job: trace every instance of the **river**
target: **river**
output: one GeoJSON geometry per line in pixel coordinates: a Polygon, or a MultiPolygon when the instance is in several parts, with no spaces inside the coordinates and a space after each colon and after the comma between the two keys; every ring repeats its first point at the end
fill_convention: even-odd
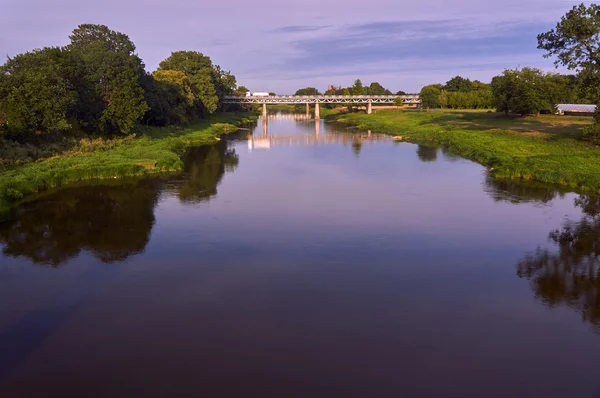
{"type": "Polygon", "coordinates": [[[212,147],[191,148],[185,155],[185,174],[164,179],[118,180],[111,184],[81,186],[56,191],[22,207],[16,220],[0,225],[0,397],[546,397],[600,397],[598,362],[600,355],[600,199],[560,191],[550,187],[500,182],[489,177],[484,167],[432,147],[401,142],[369,132],[353,133],[295,115],[277,114],[247,131],[242,130],[212,147]]]}

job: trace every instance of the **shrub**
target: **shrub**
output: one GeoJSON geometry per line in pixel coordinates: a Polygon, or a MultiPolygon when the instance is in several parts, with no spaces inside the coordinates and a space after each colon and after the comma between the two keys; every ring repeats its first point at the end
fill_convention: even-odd
{"type": "Polygon", "coordinates": [[[12,188],[8,188],[5,192],[4,195],[6,199],[7,200],[13,202],[19,201],[19,200],[23,199],[23,193],[20,191],[16,189],[12,188]]]}
{"type": "Polygon", "coordinates": [[[595,145],[600,145],[600,124],[596,123],[595,124],[588,126],[583,129],[583,133],[584,139],[595,145]]]}

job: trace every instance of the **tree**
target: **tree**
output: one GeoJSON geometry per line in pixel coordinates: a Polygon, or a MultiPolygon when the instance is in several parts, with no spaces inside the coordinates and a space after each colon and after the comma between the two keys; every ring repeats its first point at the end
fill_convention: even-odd
{"type": "Polygon", "coordinates": [[[73,56],[73,62],[77,64],[74,70],[79,95],[78,108],[78,115],[86,125],[104,132],[116,132],[129,133],[135,126],[148,109],[140,82],[141,78],[144,74],[144,66],[141,60],[135,53],[135,46],[125,34],[114,31],[103,25],[84,24],[75,29],[70,37],[71,42],[66,48],[73,56]]]}
{"type": "Polygon", "coordinates": [[[352,96],[353,95],[364,95],[365,91],[361,80],[360,79],[356,79],[358,80],[355,80],[354,84],[349,90],[352,96]]]}
{"type": "Polygon", "coordinates": [[[394,99],[394,105],[397,106],[403,106],[403,101],[401,97],[399,96],[394,99]]]}
{"type": "Polygon", "coordinates": [[[71,124],[69,120],[72,115],[77,96],[75,89],[71,83],[65,66],[66,58],[64,52],[59,48],[46,48],[21,54],[9,59],[0,69],[0,112],[8,122],[6,128],[13,132],[35,131],[40,132],[56,132],[71,129],[71,124]]]}
{"type": "Polygon", "coordinates": [[[233,93],[233,88],[230,87],[224,90],[225,84],[220,80],[223,76],[219,69],[214,68],[210,58],[198,52],[192,51],[178,51],[173,53],[168,58],[160,62],[159,66],[159,70],[170,70],[182,72],[188,77],[192,88],[193,96],[193,104],[197,111],[198,116],[202,116],[206,113],[213,113],[217,110],[220,96],[230,89],[233,93]]]}
{"type": "Polygon", "coordinates": [[[296,91],[295,95],[304,96],[310,96],[317,95],[321,95],[321,93],[316,88],[312,87],[305,87],[307,88],[303,88],[296,91]]]}
{"type": "Polygon", "coordinates": [[[394,94],[399,96],[402,95],[407,95],[407,93],[401,90],[395,93],[397,94],[394,94]]]}
{"type": "Polygon", "coordinates": [[[533,114],[538,114],[541,112],[553,112],[555,104],[552,101],[552,95],[549,89],[549,78],[541,70],[533,68],[524,68],[521,70],[505,70],[501,76],[497,76],[492,79],[492,89],[498,111],[518,113],[522,115],[533,114]]]}
{"type": "Polygon", "coordinates": [[[145,97],[150,109],[145,115],[144,120],[155,125],[182,124],[189,122],[190,118],[195,116],[193,108],[194,98],[192,86],[187,76],[182,72],[170,70],[157,71],[145,78],[142,85],[144,87],[145,97]]]}
{"type": "Polygon", "coordinates": [[[556,55],[555,66],[563,65],[573,70],[578,70],[590,68],[597,70],[600,66],[600,5],[592,4],[587,8],[583,3],[570,10],[552,30],[538,35],[538,48],[546,51],[545,59],[556,55]]]}
{"type": "MultiPolygon", "coordinates": [[[[546,51],[544,58],[556,56],[555,64],[557,67],[562,65],[579,72],[583,85],[586,89],[586,93],[596,104],[600,105],[600,5],[594,3],[587,6],[583,3],[574,7],[559,21],[554,29],[538,35],[538,48],[546,51]]],[[[586,129],[585,133],[593,140],[600,140],[600,106],[597,106],[595,118],[596,124],[586,129]]]]}
{"type": "Polygon", "coordinates": [[[250,90],[244,86],[239,86],[234,90],[232,95],[237,96],[245,96],[250,90]]]}
{"type": "Polygon", "coordinates": [[[441,85],[437,84],[438,85],[430,85],[423,87],[419,95],[421,100],[421,104],[425,109],[434,108],[439,108],[440,104],[441,85]]]}
{"type": "Polygon", "coordinates": [[[472,82],[468,78],[464,78],[460,76],[455,76],[447,82],[443,89],[449,92],[468,92],[472,90],[472,82]]]}
{"type": "Polygon", "coordinates": [[[391,96],[391,92],[383,87],[380,83],[376,82],[372,82],[366,90],[367,91],[366,93],[370,95],[388,95],[389,92],[391,96]]]}

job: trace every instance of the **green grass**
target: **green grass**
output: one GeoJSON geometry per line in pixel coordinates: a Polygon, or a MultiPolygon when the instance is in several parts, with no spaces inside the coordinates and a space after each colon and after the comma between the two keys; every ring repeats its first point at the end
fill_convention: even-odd
{"type": "Polygon", "coordinates": [[[443,147],[451,152],[489,167],[492,175],[497,178],[529,180],[562,185],[576,192],[600,194],[600,148],[580,139],[582,128],[592,123],[592,117],[582,117],[544,115],[537,117],[521,117],[478,111],[413,111],[381,110],[375,114],[369,115],[359,113],[330,115],[329,118],[344,124],[367,130],[390,134],[421,143],[429,143],[443,147]]]}
{"type": "Polygon", "coordinates": [[[163,172],[180,172],[183,167],[181,156],[187,147],[215,143],[221,134],[236,130],[239,125],[251,122],[253,117],[243,113],[225,113],[208,118],[184,128],[147,128],[139,136],[108,140],[85,140],[74,149],[60,155],[6,170],[0,173],[0,220],[6,219],[17,204],[42,191],[85,180],[151,175],[163,172]]]}

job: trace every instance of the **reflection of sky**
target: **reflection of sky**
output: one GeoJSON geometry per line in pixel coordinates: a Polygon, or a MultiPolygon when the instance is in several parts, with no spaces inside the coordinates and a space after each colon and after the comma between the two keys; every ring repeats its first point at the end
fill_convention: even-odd
{"type": "MultiPolygon", "coordinates": [[[[232,245],[259,245],[270,241],[269,249],[303,245],[328,246],[336,242],[376,248],[384,251],[428,249],[478,251],[517,249],[516,256],[544,241],[550,229],[558,227],[567,213],[574,213],[572,195],[543,206],[494,202],[483,190],[485,168],[465,160],[449,161],[439,153],[436,162],[422,163],[416,156],[416,145],[406,143],[364,142],[358,158],[350,145],[273,146],[268,150],[249,151],[243,143],[237,144],[236,151],[240,157],[240,166],[233,174],[227,174],[219,188],[219,196],[204,207],[181,207],[176,198],[166,198],[159,209],[168,213],[166,225],[197,219],[206,227],[206,236],[188,236],[183,238],[207,242],[218,235],[213,231],[220,231],[233,240],[232,245]]],[[[293,123],[269,119],[269,135],[307,134],[314,130],[314,121],[298,122],[296,131],[293,123]]],[[[327,134],[327,125],[321,122],[321,135],[327,134]]],[[[255,134],[263,135],[260,124],[255,134]]]]}

